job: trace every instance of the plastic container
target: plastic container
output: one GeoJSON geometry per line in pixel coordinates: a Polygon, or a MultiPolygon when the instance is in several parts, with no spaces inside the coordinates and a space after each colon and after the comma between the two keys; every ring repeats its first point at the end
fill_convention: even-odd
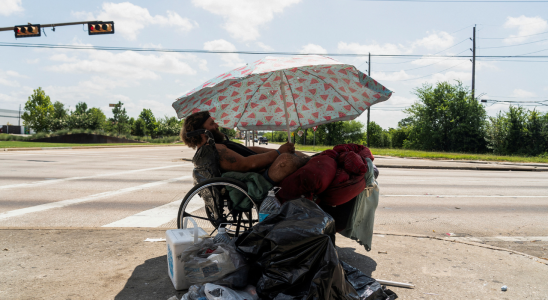
{"type": "Polygon", "coordinates": [[[260,207],[259,212],[259,222],[261,222],[271,214],[276,214],[278,213],[281,206],[281,204],[275,195],[281,188],[277,187],[274,187],[273,189],[269,191],[267,196],[263,201],[260,207]]]}
{"type": "Polygon", "coordinates": [[[179,261],[178,257],[184,250],[193,245],[202,241],[204,236],[209,236],[202,228],[198,227],[196,222],[190,217],[184,218],[183,229],[166,230],[167,255],[168,271],[169,276],[176,290],[188,289],[191,284],[186,281],[184,269],[184,262],[179,261]],[[188,219],[189,221],[190,219],[194,226],[193,228],[187,228],[188,219]]]}
{"type": "Polygon", "coordinates": [[[223,243],[228,245],[232,245],[233,243],[232,239],[230,237],[227,232],[225,227],[220,227],[224,225],[224,223],[222,224],[220,224],[217,235],[214,237],[213,242],[216,243],[223,243]]]}

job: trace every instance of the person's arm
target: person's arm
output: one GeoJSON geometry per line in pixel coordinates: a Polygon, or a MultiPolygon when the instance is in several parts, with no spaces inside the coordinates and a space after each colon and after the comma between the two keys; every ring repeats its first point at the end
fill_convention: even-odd
{"type": "Polygon", "coordinates": [[[275,149],[271,149],[262,147],[250,146],[252,147],[246,147],[248,148],[256,153],[260,154],[263,153],[269,152],[271,151],[275,151],[275,149]]]}
{"type": "Polygon", "coordinates": [[[274,150],[245,157],[239,154],[234,151],[229,149],[224,145],[220,144],[216,144],[216,147],[219,153],[220,157],[220,166],[223,171],[230,171],[243,172],[258,171],[265,168],[271,164],[279,156],[278,152],[274,150]]]}

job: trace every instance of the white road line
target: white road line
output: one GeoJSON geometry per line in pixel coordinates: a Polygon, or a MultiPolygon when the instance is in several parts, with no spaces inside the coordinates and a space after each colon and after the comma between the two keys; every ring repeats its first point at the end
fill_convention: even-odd
{"type": "Polygon", "coordinates": [[[386,197],[420,197],[453,198],[548,198],[548,195],[534,195],[530,196],[526,195],[512,195],[514,196],[502,195],[434,195],[430,194],[426,195],[390,195],[382,194],[379,196],[386,197]]]}
{"type": "MultiPolygon", "coordinates": [[[[148,210],[136,214],[103,226],[101,227],[158,227],[171,221],[172,219],[177,218],[178,209],[181,204],[182,199],[148,210]]],[[[199,201],[200,198],[195,201],[191,201],[185,210],[186,212],[190,213],[204,207],[204,202],[199,201]]]]}
{"type": "Polygon", "coordinates": [[[182,200],[178,200],[152,209],[147,210],[103,226],[101,227],[157,227],[169,222],[173,219],[177,217],[178,210],[182,200]]]}
{"type": "Polygon", "coordinates": [[[497,236],[495,237],[447,237],[447,239],[453,239],[459,241],[482,242],[499,242],[503,241],[510,242],[531,242],[535,241],[548,242],[548,236],[497,236]]]}
{"type": "Polygon", "coordinates": [[[58,179],[51,180],[39,181],[28,183],[17,184],[0,186],[0,190],[4,189],[26,187],[30,187],[42,185],[48,184],[47,185],[68,181],[87,179],[100,177],[115,176],[125,174],[141,172],[155,170],[170,168],[178,167],[188,165],[188,163],[184,163],[180,164],[168,166],[158,167],[142,169],[131,170],[113,173],[101,174],[89,176],[73,177],[58,179]]]}
{"type": "Polygon", "coordinates": [[[71,205],[93,200],[110,197],[118,195],[132,192],[157,186],[182,180],[191,178],[191,176],[183,176],[179,177],[165,180],[161,181],[153,182],[141,185],[118,190],[100,193],[80,198],[59,201],[35,206],[16,210],[10,211],[4,213],[0,213],[0,221],[11,217],[19,216],[31,213],[44,211],[55,208],[60,208],[71,205]]]}

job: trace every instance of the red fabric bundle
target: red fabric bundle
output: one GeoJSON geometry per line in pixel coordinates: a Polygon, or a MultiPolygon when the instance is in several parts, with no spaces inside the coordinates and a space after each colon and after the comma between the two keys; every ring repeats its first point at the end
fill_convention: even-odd
{"type": "Polygon", "coordinates": [[[338,168],[336,172],[335,178],[333,180],[330,185],[336,185],[344,182],[350,179],[350,175],[343,169],[342,168],[338,168]]]}
{"type": "Polygon", "coordinates": [[[337,165],[335,160],[328,156],[326,155],[312,157],[307,164],[299,169],[294,173],[284,179],[280,185],[281,189],[277,194],[278,199],[283,203],[283,202],[301,197],[302,194],[310,200],[313,196],[321,193],[328,188],[335,176],[337,169],[337,165]]]}
{"type": "Polygon", "coordinates": [[[373,160],[374,162],[374,157],[371,152],[369,148],[363,147],[365,148],[358,153],[362,158],[364,163],[366,163],[366,158],[370,158],[372,162],[373,160]]]}
{"type": "Polygon", "coordinates": [[[320,202],[318,203],[334,206],[343,204],[351,200],[358,195],[365,189],[366,185],[365,179],[363,175],[357,175],[355,176],[351,176],[349,180],[335,185],[330,185],[329,188],[319,195],[320,202]]]}
{"type": "Polygon", "coordinates": [[[333,150],[326,150],[322,152],[318,155],[321,156],[325,156],[323,155],[327,156],[331,157],[331,158],[336,160],[339,154],[339,153],[333,150]]]}
{"type": "Polygon", "coordinates": [[[354,152],[344,152],[339,155],[338,161],[338,165],[344,169],[347,173],[357,175],[362,175],[366,173],[367,167],[360,156],[354,152]]]}

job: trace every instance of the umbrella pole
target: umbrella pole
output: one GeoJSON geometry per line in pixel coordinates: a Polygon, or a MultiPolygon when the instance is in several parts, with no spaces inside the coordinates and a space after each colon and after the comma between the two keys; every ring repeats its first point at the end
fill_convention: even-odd
{"type": "Polygon", "coordinates": [[[282,72],[280,72],[282,76],[281,77],[281,82],[280,86],[282,95],[285,113],[286,122],[288,139],[289,144],[291,142],[288,117],[290,117],[288,115],[286,101],[286,97],[285,88],[286,84],[284,80],[284,76],[285,77],[282,72]]]}

